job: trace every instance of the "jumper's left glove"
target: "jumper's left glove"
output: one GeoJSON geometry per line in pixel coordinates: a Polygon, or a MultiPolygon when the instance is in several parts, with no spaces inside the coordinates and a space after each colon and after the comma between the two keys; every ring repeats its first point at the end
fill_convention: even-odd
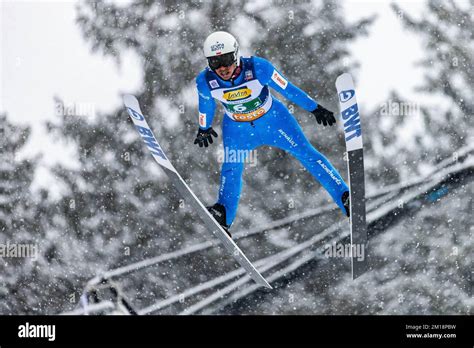
{"type": "Polygon", "coordinates": [[[323,123],[324,126],[328,126],[327,125],[331,126],[336,123],[336,120],[334,116],[334,113],[326,109],[321,105],[318,105],[316,109],[311,112],[315,116],[318,123],[319,124],[323,123]]]}
{"type": "Polygon", "coordinates": [[[202,146],[208,147],[208,143],[212,145],[213,141],[212,136],[216,137],[218,136],[216,132],[214,131],[212,127],[209,128],[205,130],[199,128],[198,131],[194,144],[198,144],[200,148],[201,147],[204,147],[202,146]]]}

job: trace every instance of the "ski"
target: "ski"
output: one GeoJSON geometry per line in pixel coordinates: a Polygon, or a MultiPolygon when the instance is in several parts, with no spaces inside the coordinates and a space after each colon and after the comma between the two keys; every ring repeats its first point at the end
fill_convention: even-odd
{"type": "Polygon", "coordinates": [[[232,239],[227,234],[212,216],[182,178],[178,172],[171,163],[152,132],[145,119],[139,105],[137,98],[132,95],[123,95],[123,101],[126,109],[136,128],[155,160],[161,167],[170,179],[174,186],[186,201],[192,205],[201,218],[208,230],[216,237],[220,240],[225,248],[243,268],[247,271],[249,275],[257,284],[271,289],[272,288],[266,280],[258,271],[232,239]]]}
{"type": "Polygon", "coordinates": [[[364,273],[367,268],[367,236],[366,217],[365,194],[364,164],[362,134],[359,110],[356,98],[354,83],[350,74],[345,73],[336,78],[336,85],[340,107],[340,114],[342,119],[344,130],[347,155],[349,185],[350,191],[350,220],[351,260],[352,278],[355,279],[364,273]]]}

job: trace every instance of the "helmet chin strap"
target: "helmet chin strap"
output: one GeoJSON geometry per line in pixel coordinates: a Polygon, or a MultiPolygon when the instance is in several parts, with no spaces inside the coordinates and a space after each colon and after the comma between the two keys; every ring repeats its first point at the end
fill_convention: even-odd
{"type": "Polygon", "coordinates": [[[236,67],[233,72],[231,78],[231,79],[235,79],[238,75],[239,77],[240,71],[241,73],[241,68],[240,66],[236,66],[236,67]]]}

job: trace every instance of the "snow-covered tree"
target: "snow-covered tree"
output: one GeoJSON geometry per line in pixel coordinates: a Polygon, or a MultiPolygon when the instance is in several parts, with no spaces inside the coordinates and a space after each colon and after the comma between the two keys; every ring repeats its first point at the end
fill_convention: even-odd
{"type": "Polygon", "coordinates": [[[34,176],[38,158],[28,159],[20,159],[19,154],[30,137],[30,128],[11,124],[4,113],[0,118],[0,248],[1,252],[0,259],[0,313],[19,313],[24,312],[25,308],[36,301],[32,295],[36,291],[28,289],[36,287],[31,285],[36,280],[36,276],[40,271],[36,260],[41,251],[39,246],[44,236],[44,230],[38,219],[38,211],[31,190],[31,184],[34,176]]]}
{"type": "Polygon", "coordinates": [[[10,238],[15,237],[16,231],[20,230],[30,223],[28,213],[30,203],[31,205],[30,189],[30,185],[34,175],[34,164],[28,160],[18,160],[18,154],[28,139],[30,132],[28,127],[15,126],[9,122],[5,115],[0,115],[0,220],[0,231],[5,236],[10,238]]]}
{"type": "Polygon", "coordinates": [[[474,83],[474,48],[472,44],[474,37],[474,15],[472,10],[473,2],[429,0],[422,18],[416,19],[406,13],[397,5],[392,5],[395,12],[403,14],[400,17],[407,28],[418,34],[423,40],[426,51],[426,56],[421,63],[426,72],[424,85],[419,89],[431,95],[442,97],[447,102],[438,109],[424,109],[424,123],[426,127],[427,135],[434,137],[437,140],[429,144],[431,151],[442,158],[451,155],[453,151],[473,141],[472,135],[474,108],[474,92],[472,87],[474,83]]]}

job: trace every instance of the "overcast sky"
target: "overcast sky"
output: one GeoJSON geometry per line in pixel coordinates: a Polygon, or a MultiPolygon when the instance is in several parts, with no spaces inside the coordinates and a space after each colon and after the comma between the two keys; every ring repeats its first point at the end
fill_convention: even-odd
{"type": "MultiPolygon", "coordinates": [[[[137,59],[132,53],[127,54],[120,69],[111,59],[98,54],[92,54],[75,23],[75,11],[76,1],[1,1],[1,28],[0,41],[1,53],[0,76],[0,112],[6,112],[10,121],[33,126],[33,136],[21,156],[29,156],[39,153],[45,154],[35,184],[46,187],[50,181],[46,168],[57,161],[72,165],[74,153],[46,136],[43,123],[57,118],[53,97],[58,96],[68,104],[83,105],[86,113],[105,112],[116,109],[120,102],[119,94],[123,92],[132,92],[140,88],[141,76],[137,59]]],[[[349,22],[375,13],[379,17],[372,27],[370,36],[356,41],[350,48],[362,66],[356,78],[359,103],[367,110],[376,107],[387,98],[390,91],[395,90],[408,99],[420,98],[413,93],[414,87],[422,82],[422,70],[413,65],[423,57],[419,38],[402,28],[400,21],[390,8],[388,1],[351,1],[344,1],[345,14],[349,22]]],[[[424,1],[396,1],[409,13],[416,16],[420,15],[424,1]]]]}

